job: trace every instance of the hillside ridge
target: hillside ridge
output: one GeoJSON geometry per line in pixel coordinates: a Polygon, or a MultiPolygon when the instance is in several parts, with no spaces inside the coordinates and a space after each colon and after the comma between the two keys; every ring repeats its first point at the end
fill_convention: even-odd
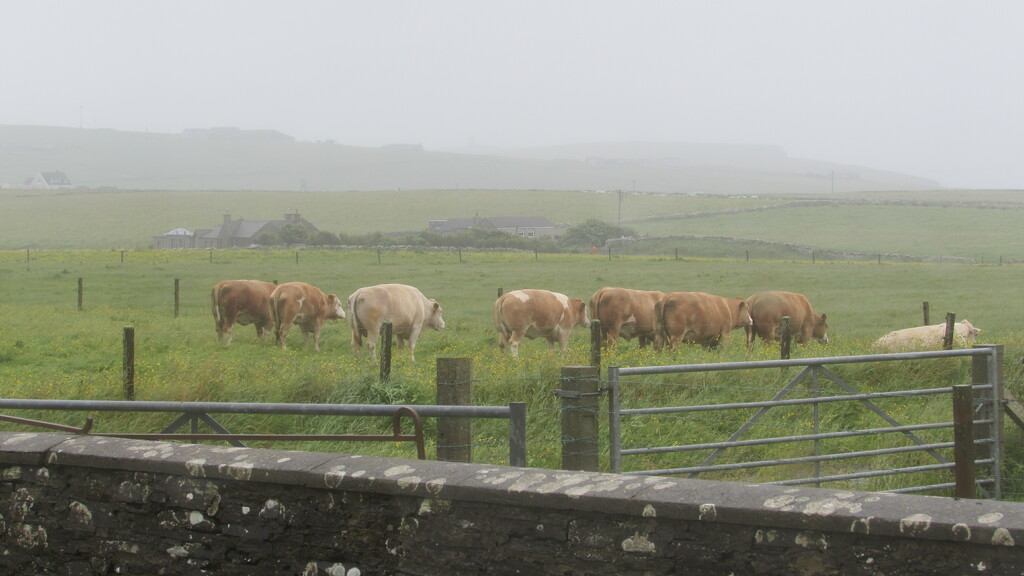
{"type": "Polygon", "coordinates": [[[838,163],[789,157],[779,146],[738,144],[634,142],[585,143],[526,148],[499,148],[469,147],[433,151],[418,145],[395,145],[370,148],[327,142],[301,142],[274,130],[208,129],[173,134],[56,127],[0,125],[0,187],[21,188],[26,180],[40,172],[63,171],[75,187],[180,190],[311,190],[315,191],[429,189],[623,190],[671,193],[746,194],[825,194],[834,192],[936,189],[940,183],[921,177],[838,163]]]}

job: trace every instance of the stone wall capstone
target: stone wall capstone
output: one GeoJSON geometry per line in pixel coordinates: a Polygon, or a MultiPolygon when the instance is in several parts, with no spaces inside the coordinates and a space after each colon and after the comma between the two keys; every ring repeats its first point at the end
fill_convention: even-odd
{"type": "Polygon", "coordinates": [[[43,433],[0,433],[0,574],[300,575],[305,576],[531,574],[702,574],[841,575],[1024,574],[1024,504],[610,474],[560,471],[290,451],[235,448],[43,433]]]}

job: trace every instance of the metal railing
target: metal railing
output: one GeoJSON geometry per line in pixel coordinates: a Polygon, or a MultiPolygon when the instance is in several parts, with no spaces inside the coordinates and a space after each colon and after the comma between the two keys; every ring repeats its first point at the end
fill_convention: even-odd
{"type": "Polygon", "coordinates": [[[524,403],[511,403],[507,406],[456,406],[434,405],[405,406],[387,405],[189,402],[0,399],[0,411],[18,410],[92,412],[141,412],[180,413],[179,417],[158,433],[112,432],[99,434],[92,432],[92,417],[88,418],[82,428],[1,414],[1,420],[73,433],[155,440],[184,440],[191,441],[222,440],[237,446],[244,446],[243,440],[264,441],[407,441],[417,443],[418,458],[426,458],[421,418],[477,418],[509,420],[509,461],[512,466],[526,466],[526,408],[524,403]],[[214,419],[210,414],[243,414],[309,416],[380,416],[392,418],[393,435],[311,434],[233,434],[214,419]],[[400,419],[404,416],[411,418],[415,430],[413,434],[402,434],[400,419]],[[199,433],[200,423],[214,430],[212,434],[199,433]],[[177,432],[186,425],[190,426],[190,433],[177,432]]]}
{"type": "MultiPolygon", "coordinates": [[[[872,362],[885,362],[957,357],[972,357],[972,364],[973,420],[967,424],[975,434],[970,443],[978,449],[979,457],[973,460],[974,467],[988,467],[992,473],[976,483],[998,498],[1001,491],[999,467],[1002,438],[1001,346],[984,346],[971,349],[786,360],[645,367],[609,367],[608,372],[610,395],[609,425],[610,465],[612,472],[621,472],[623,456],[712,450],[700,465],[657,470],[629,471],[633,474],[667,475],[684,474],[694,477],[703,472],[745,469],[792,464],[815,464],[815,475],[809,478],[796,478],[773,482],[777,484],[809,484],[942,469],[954,469],[955,463],[947,460],[939,451],[955,447],[955,442],[926,442],[915,434],[923,430],[954,428],[954,422],[903,424],[882,410],[874,401],[887,398],[952,394],[954,387],[872,393],[861,393],[830,370],[826,366],[872,362]],[[769,401],[710,405],[634,408],[622,408],[622,381],[624,377],[798,367],[804,369],[769,401]],[[724,441],[679,446],[622,448],[622,417],[664,414],[678,414],[756,408],[756,413],[724,441]],[[814,434],[745,440],[740,440],[772,407],[811,405],[815,415],[814,434]],[[913,451],[928,452],[938,463],[929,465],[824,476],[820,470],[821,462],[913,451]],[[821,432],[817,416],[818,405],[834,402],[859,402],[886,421],[888,427],[834,432],[821,432]],[[725,450],[733,448],[806,441],[814,442],[814,455],[803,457],[720,464],[714,463],[725,450]],[[913,443],[909,446],[834,454],[820,454],[820,440],[889,433],[900,433],[913,443]],[[822,376],[835,383],[847,393],[831,396],[817,396],[818,380],[822,376]],[[796,385],[809,378],[815,393],[811,398],[785,398],[796,385]]],[[[955,487],[957,482],[891,490],[895,492],[922,491],[955,487]]]]}

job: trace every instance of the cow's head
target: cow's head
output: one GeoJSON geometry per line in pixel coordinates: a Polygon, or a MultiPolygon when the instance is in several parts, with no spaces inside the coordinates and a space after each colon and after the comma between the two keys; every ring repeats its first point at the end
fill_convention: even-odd
{"type": "Polygon", "coordinates": [[[749,313],[749,308],[743,298],[732,298],[730,306],[734,321],[733,328],[749,327],[753,325],[753,321],[751,316],[749,313]]]}
{"type": "Polygon", "coordinates": [[[590,327],[590,321],[587,314],[586,304],[581,298],[574,298],[569,301],[569,306],[573,313],[575,318],[575,326],[590,327]]]}
{"type": "Polygon", "coordinates": [[[439,331],[445,327],[445,322],[442,316],[442,308],[436,300],[430,298],[429,302],[430,304],[429,317],[427,323],[432,329],[439,331]]]}
{"type": "Polygon", "coordinates": [[[822,314],[814,317],[812,337],[822,344],[828,344],[829,340],[827,335],[828,325],[826,319],[826,314],[822,314]]]}
{"type": "Polygon", "coordinates": [[[327,306],[328,312],[326,317],[329,319],[342,319],[346,318],[346,315],[343,302],[334,294],[329,294],[327,297],[327,306]]]}
{"type": "Polygon", "coordinates": [[[964,327],[963,333],[964,339],[967,344],[974,345],[977,337],[981,330],[975,327],[967,320],[963,320],[959,323],[964,327]]]}

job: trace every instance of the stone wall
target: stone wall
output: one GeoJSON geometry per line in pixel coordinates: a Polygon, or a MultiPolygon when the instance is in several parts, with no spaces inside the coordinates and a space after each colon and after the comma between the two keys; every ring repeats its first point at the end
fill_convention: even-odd
{"type": "Polygon", "coordinates": [[[341,576],[388,574],[605,574],[628,575],[671,574],[850,574],[1024,574],[1024,504],[741,484],[682,479],[572,472],[300,452],[233,448],[40,433],[0,433],[0,574],[215,574],[341,576]]]}

